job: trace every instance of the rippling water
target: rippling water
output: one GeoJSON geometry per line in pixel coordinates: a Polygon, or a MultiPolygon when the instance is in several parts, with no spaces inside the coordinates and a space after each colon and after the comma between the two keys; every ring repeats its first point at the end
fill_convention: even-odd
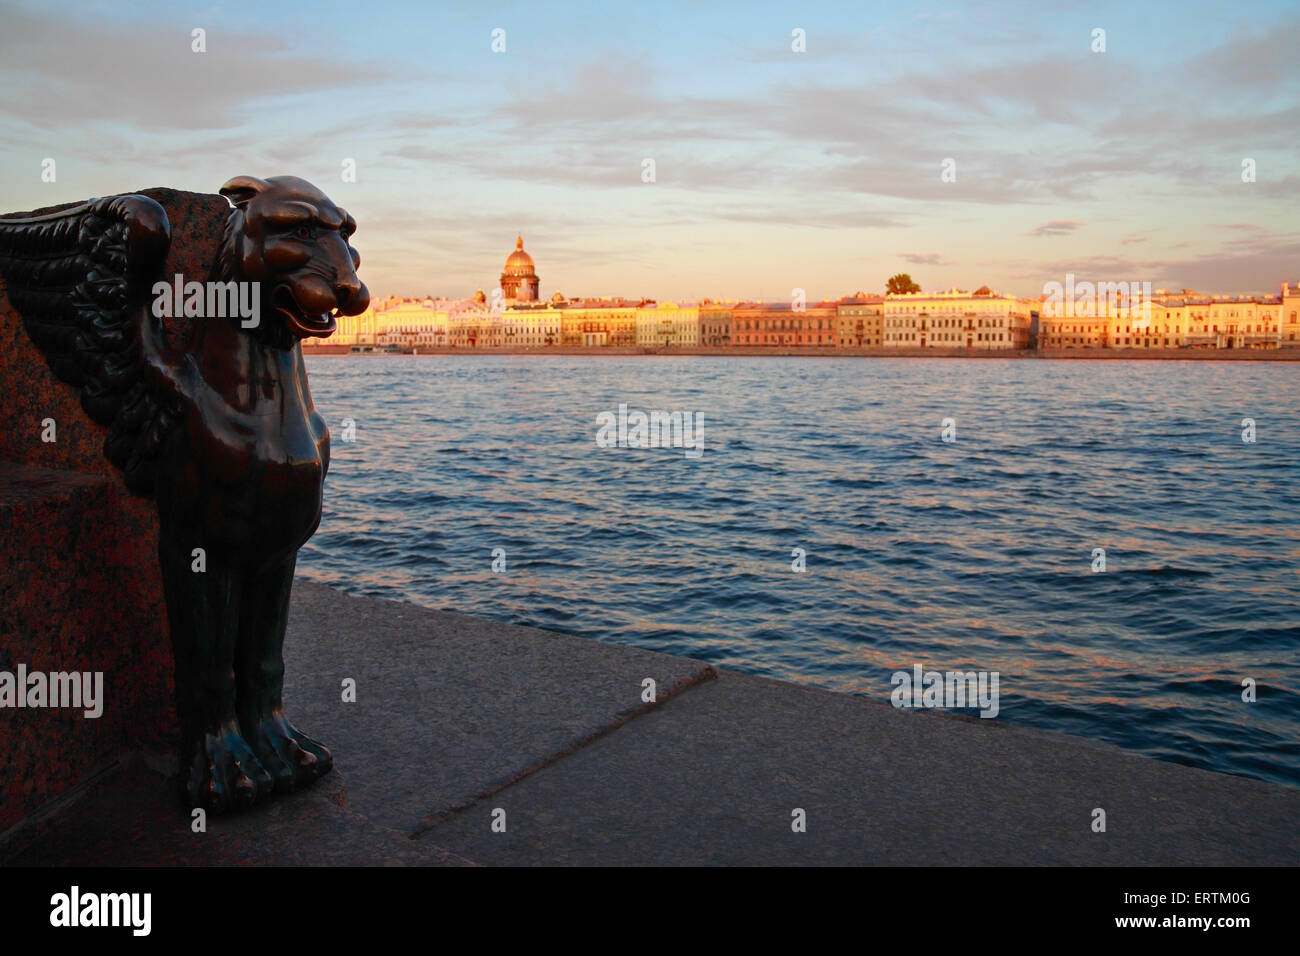
{"type": "Polygon", "coordinates": [[[1001,720],[1066,731],[1164,759],[1297,785],[1300,778],[1300,366],[1270,363],[681,357],[342,357],[310,358],[312,394],[335,434],[323,523],[300,557],[300,574],[356,593],[400,599],[704,659],[721,666],[887,700],[896,669],[1000,671],[1001,720]],[[704,455],[692,461],[675,449],[602,449],[595,445],[596,415],[624,403],[633,409],[702,412],[704,455]],[[1258,702],[1240,700],[1245,677],[1258,681],[1258,702]],[[1241,441],[1242,418],[1256,420],[1257,443],[1241,441]],[[957,441],[940,441],[940,421],[955,419],[957,441]],[[1107,572],[1091,572],[1093,548],[1105,548],[1107,572]],[[806,573],[791,571],[793,548],[806,550],[806,573]],[[506,549],[506,572],[491,571],[494,548],[506,549]],[[340,440],[345,417],[356,421],[356,441],[340,440]]]}

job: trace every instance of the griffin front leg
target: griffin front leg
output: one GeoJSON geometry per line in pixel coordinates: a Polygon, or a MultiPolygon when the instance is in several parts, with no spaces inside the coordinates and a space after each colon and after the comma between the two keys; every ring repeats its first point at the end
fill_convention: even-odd
{"type": "Polygon", "coordinates": [[[241,589],[239,576],[224,564],[204,554],[201,566],[192,551],[193,538],[163,527],[159,550],[174,656],[178,714],[181,725],[186,797],[191,805],[218,813],[246,808],[272,789],[272,780],[240,733],[235,705],[234,649],[237,637],[241,589]]]}
{"type": "Polygon", "coordinates": [[[282,650],[288,615],[289,598],[296,562],[296,551],[268,569],[248,574],[243,603],[240,609],[240,624],[236,658],[237,708],[241,730],[261,762],[274,779],[276,792],[286,792],[309,783],[331,770],[333,758],[327,748],[296,729],[285,717],[282,700],[284,668],[282,650]]]}

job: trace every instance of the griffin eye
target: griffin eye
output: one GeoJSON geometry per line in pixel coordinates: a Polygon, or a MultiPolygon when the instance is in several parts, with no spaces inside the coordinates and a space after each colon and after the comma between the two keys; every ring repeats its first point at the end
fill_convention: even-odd
{"type": "Polygon", "coordinates": [[[298,238],[306,240],[311,239],[313,234],[312,230],[310,226],[301,226],[296,229],[294,233],[298,238]]]}

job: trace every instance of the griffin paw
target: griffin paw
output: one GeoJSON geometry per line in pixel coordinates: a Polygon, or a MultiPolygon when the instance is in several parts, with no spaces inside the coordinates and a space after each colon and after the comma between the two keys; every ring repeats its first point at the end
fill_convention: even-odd
{"type": "Polygon", "coordinates": [[[246,738],[264,767],[268,770],[274,782],[275,792],[287,792],[308,784],[329,772],[332,766],[332,758],[329,750],[318,742],[297,730],[287,719],[281,709],[244,724],[246,738]]]}
{"type": "Polygon", "coordinates": [[[186,792],[191,807],[201,807],[213,813],[235,812],[246,809],[273,789],[273,780],[239,732],[235,721],[229,720],[206,734],[196,746],[189,770],[186,792]]]}

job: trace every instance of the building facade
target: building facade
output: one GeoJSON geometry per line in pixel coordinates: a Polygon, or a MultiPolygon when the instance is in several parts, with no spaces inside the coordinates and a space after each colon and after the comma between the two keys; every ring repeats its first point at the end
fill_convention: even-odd
{"type": "Polygon", "coordinates": [[[501,316],[499,348],[537,348],[558,347],[562,340],[563,311],[549,304],[544,307],[519,307],[506,309],[501,316]]]}
{"type": "Polygon", "coordinates": [[[637,346],[646,347],[660,346],[667,347],[692,347],[700,345],[700,323],[699,306],[691,304],[679,304],[672,302],[647,302],[637,308],[635,322],[635,342],[637,346]]]}
{"type": "Polygon", "coordinates": [[[639,302],[621,299],[588,299],[568,302],[563,308],[562,325],[562,344],[567,347],[632,347],[636,345],[636,319],[639,302]]]}
{"type": "Polygon", "coordinates": [[[1024,349],[1029,346],[1031,316],[1038,304],[1032,300],[1000,295],[984,287],[972,293],[954,289],[946,292],[891,294],[885,296],[882,324],[882,344],[885,348],[1000,350],[1024,349]]]}
{"type": "Polygon", "coordinates": [[[732,334],[733,316],[732,305],[712,302],[705,302],[699,306],[699,345],[707,347],[726,347],[732,345],[732,334]]]}
{"type": "Polygon", "coordinates": [[[395,346],[405,348],[432,347],[445,347],[447,343],[448,310],[446,301],[425,300],[404,300],[386,303],[384,308],[376,314],[376,329],[375,346],[382,347],[395,346]]]}
{"type": "Polygon", "coordinates": [[[1144,302],[1126,306],[1103,299],[1074,308],[1072,315],[1057,315],[1053,309],[1043,309],[1041,348],[1047,349],[1094,348],[1138,349],[1197,348],[1234,349],[1273,349],[1285,344],[1286,285],[1281,296],[1231,297],[1227,296],[1209,297],[1187,289],[1177,293],[1158,291],[1144,302]]]}
{"type": "MultiPolygon", "coordinates": [[[[1132,337],[1136,328],[1139,332],[1149,328],[1157,305],[1151,300],[1126,302],[1112,297],[1085,298],[1073,303],[1040,302],[1040,316],[1038,345],[1041,350],[1110,347],[1118,334],[1121,342],[1126,335],[1132,337]]],[[[1172,313],[1178,308],[1171,303],[1165,308],[1172,313]]]]}
{"type": "Polygon", "coordinates": [[[363,313],[354,316],[340,315],[336,316],[337,330],[329,339],[310,338],[302,341],[303,346],[308,348],[321,345],[343,345],[351,347],[373,347],[375,343],[376,312],[373,301],[363,313]]]}
{"type": "Polygon", "coordinates": [[[733,343],[739,346],[781,346],[790,347],[831,346],[835,344],[838,306],[836,302],[825,301],[809,305],[798,311],[789,303],[739,303],[733,309],[733,343]]]}
{"type": "Polygon", "coordinates": [[[1283,284],[1279,301],[1279,345],[1284,348],[1300,348],[1300,283],[1293,285],[1288,282],[1283,284]]]}
{"type": "Polygon", "coordinates": [[[875,348],[881,346],[884,305],[884,297],[859,294],[840,301],[837,306],[836,345],[841,348],[875,348]]]}
{"type": "MultiPolygon", "coordinates": [[[[1281,300],[1216,297],[1189,300],[1184,304],[1184,345],[1195,348],[1276,348],[1278,343],[1277,320],[1281,305],[1281,300]]],[[[1134,347],[1146,347],[1144,342],[1134,341],[1134,347]]]]}

